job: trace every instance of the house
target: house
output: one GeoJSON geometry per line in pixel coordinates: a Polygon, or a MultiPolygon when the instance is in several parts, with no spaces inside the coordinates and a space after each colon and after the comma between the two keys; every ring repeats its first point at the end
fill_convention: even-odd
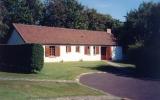
{"type": "Polygon", "coordinates": [[[53,27],[39,26],[33,25],[17,24],[13,24],[14,28],[14,30],[10,37],[8,41],[8,44],[13,45],[29,43],[33,43],[42,44],[44,49],[44,61],[47,62],[52,62],[71,61],[91,61],[110,60],[121,60],[122,58],[122,49],[119,45],[118,47],[115,42],[110,29],[107,29],[107,31],[93,31],[85,30],[73,29],[61,28],[53,27]]]}

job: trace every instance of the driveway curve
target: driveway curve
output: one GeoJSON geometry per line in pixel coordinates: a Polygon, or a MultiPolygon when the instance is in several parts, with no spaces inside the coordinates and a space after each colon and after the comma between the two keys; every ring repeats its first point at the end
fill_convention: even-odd
{"type": "Polygon", "coordinates": [[[79,80],[80,82],[81,83],[88,86],[98,89],[111,94],[117,96],[124,98],[128,98],[132,100],[160,100],[160,81],[148,80],[143,80],[131,77],[127,77],[115,75],[116,74],[106,73],[93,73],[95,74],[90,74],[81,76],[79,80]]]}

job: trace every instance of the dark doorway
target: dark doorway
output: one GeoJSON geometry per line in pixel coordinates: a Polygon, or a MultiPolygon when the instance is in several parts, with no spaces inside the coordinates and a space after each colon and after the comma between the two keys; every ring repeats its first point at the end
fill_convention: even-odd
{"type": "Polygon", "coordinates": [[[111,47],[101,47],[101,60],[111,60],[112,58],[111,59],[112,52],[111,51],[111,47]]]}
{"type": "Polygon", "coordinates": [[[106,48],[108,47],[101,47],[101,60],[107,60],[106,57],[106,48]]]}

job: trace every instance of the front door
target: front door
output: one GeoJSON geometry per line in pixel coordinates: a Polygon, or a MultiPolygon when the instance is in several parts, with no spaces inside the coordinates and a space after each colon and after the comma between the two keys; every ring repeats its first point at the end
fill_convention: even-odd
{"type": "Polygon", "coordinates": [[[107,60],[106,57],[106,47],[101,47],[101,60],[107,60]]]}
{"type": "Polygon", "coordinates": [[[101,47],[101,60],[111,60],[112,59],[111,56],[111,47],[107,46],[109,47],[101,47]]]}

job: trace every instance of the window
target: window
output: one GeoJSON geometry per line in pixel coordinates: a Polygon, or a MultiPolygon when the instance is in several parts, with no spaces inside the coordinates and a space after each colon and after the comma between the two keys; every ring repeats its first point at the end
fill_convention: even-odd
{"type": "Polygon", "coordinates": [[[96,46],[96,54],[99,54],[99,46],[96,46]]]}
{"type": "Polygon", "coordinates": [[[50,56],[55,56],[55,46],[51,46],[49,47],[50,51],[50,56]]]}
{"type": "Polygon", "coordinates": [[[60,56],[60,47],[58,46],[50,46],[46,45],[45,48],[45,55],[46,57],[55,56],[60,56]]]}
{"type": "Polygon", "coordinates": [[[66,46],[66,52],[71,52],[71,46],[66,46]]]}
{"type": "Polygon", "coordinates": [[[99,54],[99,46],[94,46],[93,49],[93,53],[95,54],[99,54]]]}
{"type": "Polygon", "coordinates": [[[78,46],[76,46],[76,52],[80,52],[80,47],[78,46]]]}
{"type": "Polygon", "coordinates": [[[89,46],[85,46],[85,54],[88,55],[90,54],[90,47],[89,46]]]}

